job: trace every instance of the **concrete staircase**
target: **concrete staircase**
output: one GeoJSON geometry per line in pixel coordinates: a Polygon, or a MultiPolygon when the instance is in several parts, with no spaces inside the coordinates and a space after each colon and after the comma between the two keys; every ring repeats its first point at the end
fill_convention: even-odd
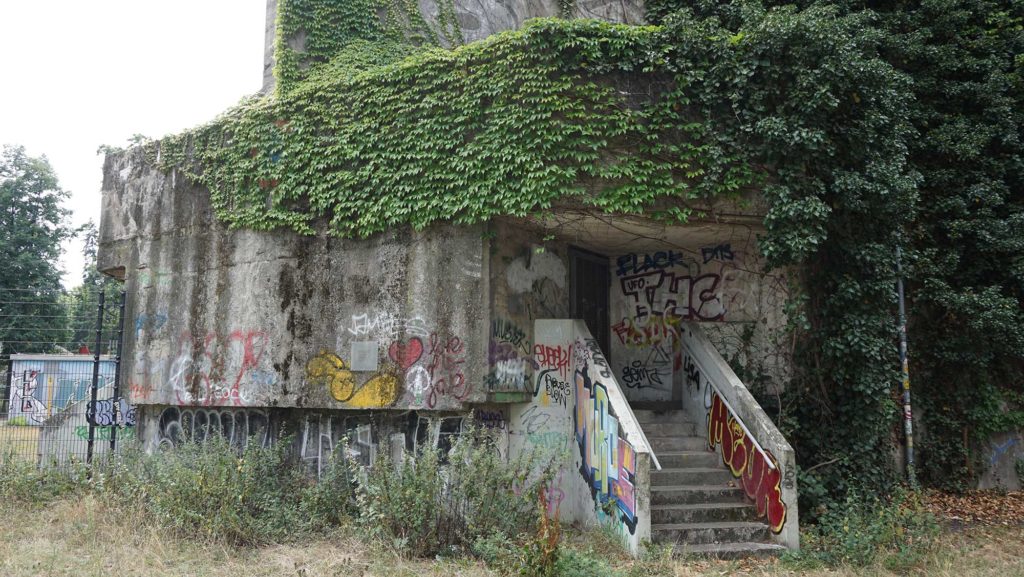
{"type": "Polygon", "coordinates": [[[717,453],[708,450],[704,426],[689,422],[683,410],[658,411],[634,410],[635,414],[662,466],[662,470],[651,470],[651,516],[652,542],[657,543],[674,543],[681,553],[728,558],[778,554],[786,548],[771,541],[768,525],[756,517],[756,510],[717,453]]]}

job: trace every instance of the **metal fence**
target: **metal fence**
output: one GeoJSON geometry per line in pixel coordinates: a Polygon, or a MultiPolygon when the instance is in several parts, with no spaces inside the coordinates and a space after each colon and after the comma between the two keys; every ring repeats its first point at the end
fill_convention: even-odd
{"type": "MultiPolygon", "coordinates": [[[[21,459],[46,467],[63,467],[77,463],[85,463],[135,438],[135,410],[122,395],[119,383],[121,346],[123,331],[124,292],[112,307],[107,306],[101,291],[95,301],[94,329],[88,344],[77,342],[6,341],[0,363],[3,368],[0,401],[0,460],[21,459]],[[34,352],[9,352],[21,349],[34,352]]],[[[8,302],[0,301],[0,315],[40,335],[49,331],[67,339],[75,338],[73,328],[66,326],[72,320],[61,320],[58,315],[34,315],[31,311],[19,310],[8,302]]],[[[66,310],[68,319],[82,312],[66,310]]],[[[62,302],[60,306],[71,307],[74,303],[62,302]]]]}

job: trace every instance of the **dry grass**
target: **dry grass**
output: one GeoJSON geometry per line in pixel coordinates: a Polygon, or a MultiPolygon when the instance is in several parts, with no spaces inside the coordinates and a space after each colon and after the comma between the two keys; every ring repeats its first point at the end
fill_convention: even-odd
{"type": "Polygon", "coordinates": [[[309,577],[324,576],[380,576],[397,577],[421,575],[432,576],[452,575],[473,576],[491,575],[481,565],[469,563],[410,562],[369,548],[349,531],[342,531],[334,538],[322,539],[299,545],[279,545],[261,548],[235,549],[217,545],[185,541],[164,535],[154,528],[119,517],[91,495],[76,501],[65,500],[43,507],[0,505],[0,574],[5,577],[68,576],[144,576],[148,577],[281,576],[309,577]]]}
{"type": "Polygon", "coordinates": [[[9,426],[6,420],[1,420],[0,425],[0,456],[6,455],[10,451],[17,456],[34,462],[38,456],[38,440],[40,432],[40,427],[32,426],[9,426]]]}
{"type": "MultiPolygon", "coordinates": [[[[40,576],[144,576],[148,577],[279,576],[309,577],[326,576],[486,576],[495,574],[472,561],[409,561],[367,546],[352,529],[341,530],[333,537],[300,544],[243,549],[186,541],[167,536],[152,527],[119,517],[90,495],[77,501],[65,500],[42,507],[0,504],[0,574],[5,577],[40,576]]],[[[945,534],[941,548],[910,574],[943,577],[1024,577],[1024,528],[1019,527],[977,527],[945,534]]],[[[623,574],[701,577],[733,575],[822,577],[887,576],[893,574],[881,567],[828,569],[798,566],[781,560],[739,562],[674,560],[667,563],[635,562],[614,551],[608,558],[623,574]]],[[[615,549],[602,535],[572,537],[573,546],[589,546],[597,550],[615,549]]]]}

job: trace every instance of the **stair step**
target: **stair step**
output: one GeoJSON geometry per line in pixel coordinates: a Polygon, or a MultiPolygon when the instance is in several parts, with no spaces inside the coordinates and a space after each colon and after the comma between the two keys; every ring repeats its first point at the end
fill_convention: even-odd
{"type": "Polygon", "coordinates": [[[652,449],[658,454],[662,452],[695,451],[707,450],[707,441],[704,437],[696,436],[663,436],[651,435],[645,432],[652,449]]]}
{"type": "Polygon", "coordinates": [[[700,451],[670,451],[656,452],[659,462],[663,468],[706,467],[718,467],[722,466],[721,458],[717,453],[705,450],[700,451]]]}
{"type": "Polygon", "coordinates": [[[664,504],[651,506],[651,523],[658,524],[723,522],[756,521],[756,510],[753,505],[742,502],[723,502],[718,503],[664,504]]]}
{"type": "Polygon", "coordinates": [[[688,436],[699,436],[699,431],[698,426],[694,423],[682,421],[675,422],[660,422],[640,424],[646,436],[665,437],[688,436]]]}
{"type": "Polygon", "coordinates": [[[742,489],[738,486],[716,485],[660,485],[651,487],[651,505],[672,504],[690,504],[714,502],[718,503],[727,502],[745,503],[746,499],[742,489]]]}
{"type": "Polygon", "coordinates": [[[651,486],[674,485],[712,485],[729,486],[737,483],[727,468],[721,467],[690,467],[688,468],[667,468],[651,471],[651,486]]]}
{"type": "Polygon", "coordinates": [[[640,424],[645,425],[651,423],[666,423],[683,422],[687,420],[686,411],[679,409],[661,411],[634,409],[634,414],[640,424]]]}
{"type": "Polygon", "coordinates": [[[652,540],[657,543],[673,542],[678,543],[685,543],[689,545],[767,541],[770,535],[768,526],[764,523],[750,522],[708,522],[704,523],[687,523],[651,524],[652,540]]]}
{"type": "Polygon", "coordinates": [[[677,544],[675,549],[678,554],[719,559],[730,559],[777,556],[786,551],[786,547],[775,543],[742,542],[734,543],[696,544],[677,544]]]}

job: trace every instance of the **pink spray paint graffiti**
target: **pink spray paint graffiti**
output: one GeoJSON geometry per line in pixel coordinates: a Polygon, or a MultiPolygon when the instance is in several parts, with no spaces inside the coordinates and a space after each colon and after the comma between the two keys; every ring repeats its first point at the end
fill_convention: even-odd
{"type": "Polygon", "coordinates": [[[276,381],[276,374],[260,370],[261,362],[267,351],[268,338],[265,332],[257,330],[235,330],[225,335],[212,332],[194,335],[188,332],[183,333],[179,345],[178,354],[170,370],[169,380],[174,390],[179,405],[231,405],[240,406],[248,404],[241,385],[254,381],[264,384],[276,381]]]}
{"type": "Polygon", "coordinates": [[[472,391],[472,385],[466,381],[462,368],[465,362],[464,349],[464,344],[458,336],[443,338],[435,333],[430,335],[427,371],[430,377],[430,388],[427,398],[427,407],[432,408],[438,405],[439,399],[443,397],[449,397],[460,402],[466,399],[472,391]]]}

